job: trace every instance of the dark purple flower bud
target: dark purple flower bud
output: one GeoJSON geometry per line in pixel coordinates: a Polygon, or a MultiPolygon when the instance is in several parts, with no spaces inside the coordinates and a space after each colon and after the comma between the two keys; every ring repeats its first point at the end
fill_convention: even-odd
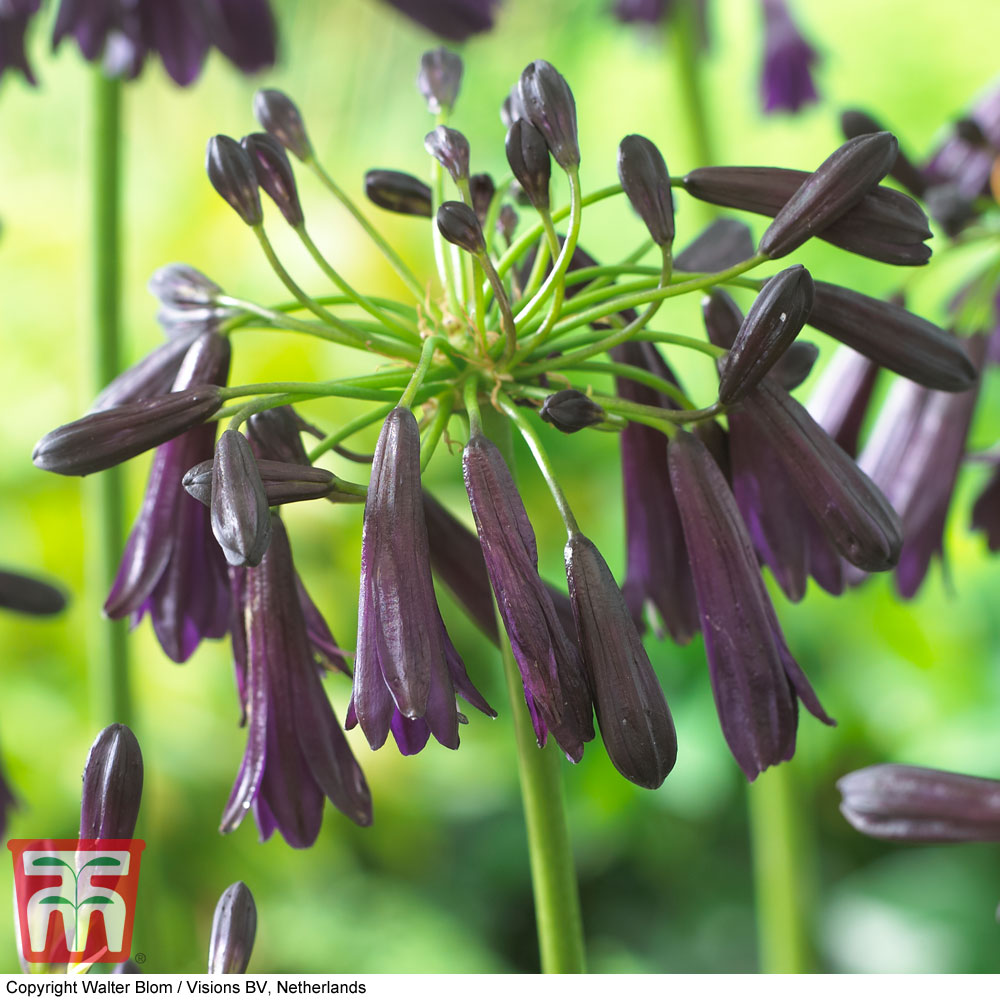
{"type": "Polygon", "coordinates": [[[750,258],[754,252],[754,243],[751,231],[745,224],[733,219],[723,218],[714,221],[687,247],[674,258],[674,271],[699,272],[709,273],[726,269],[750,258]]]}
{"type": "Polygon", "coordinates": [[[840,808],[843,815],[854,828],[865,835],[886,840],[931,843],[966,842],[994,842],[1000,840],[1000,781],[906,765],[878,764],[845,775],[836,784],[843,798],[840,808]]]}
{"type": "Polygon", "coordinates": [[[445,239],[473,255],[485,253],[486,247],[482,229],[473,209],[461,202],[447,201],[439,207],[436,218],[438,228],[445,239]]]}
{"type": "Polygon", "coordinates": [[[514,481],[497,447],[480,434],[472,435],[463,453],[463,473],[491,585],[520,671],[526,699],[539,744],[544,745],[549,731],[570,759],[578,762],[583,753],[583,744],[594,737],[591,696],[579,652],[565,630],[547,588],[538,576],[535,536],[514,481]]]}
{"type": "Polygon", "coordinates": [[[544,401],[539,414],[543,420],[550,423],[565,434],[574,433],[585,428],[602,422],[606,416],[605,411],[587,395],[574,389],[563,389],[547,397],[544,401]]]}
{"type": "Polygon", "coordinates": [[[5,0],[0,6],[0,80],[7,69],[18,69],[30,84],[36,85],[36,79],[27,60],[25,49],[25,36],[29,23],[40,7],[40,0],[5,0]]]}
{"type": "Polygon", "coordinates": [[[809,375],[819,355],[819,348],[814,343],[798,340],[791,344],[775,365],[771,372],[771,376],[787,391],[791,391],[801,385],[809,375]]]}
{"type": "MultiPolygon", "coordinates": [[[[901,380],[892,389],[858,464],[884,492],[902,519],[904,542],[896,573],[896,583],[903,598],[913,597],[925,577],[932,557],[942,554],[945,522],[964,454],[966,441],[978,397],[978,384],[963,393],[932,391],[901,380]]],[[[975,337],[962,342],[976,368],[982,365],[985,353],[985,337],[975,337]]]]}
{"type": "MultiPolygon", "coordinates": [[[[901,149],[889,174],[893,177],[915,197],[919,198],[923,196],[927,184],[920,171],[901,149]]],[[[848,139],[863,135],[884,131],[883,126],[869,114],[859,109],[850,109],[842,113],[840,121],[842,133],[848,139]]]]}
{"type": "Polygon", "coordinates": [[[312,158],[313,150],[302,117],[297,107],[285,93],[275,89],[261,89],[256,92],[253,99],[253,112],[256,119],[264,130],[275,137],[284,147],[302,161],[312,158]]]}
{"type": "Polygon", "coordinates": [[[760,93],[763,110],[769,112],[785,110],[795,112],[804,105],[818,100],[810,69],[818,58],[816,52],[800,33],[791,16],[785,0],[762,0],[765,19],[765,45],[763,70],[760,83],[760,93]]]}
{"type": "MultiPolygon", "coordinates": [[[[854,253],[896,265],[910,266],[924,264],[930,258],[930,249],[922,242],[931,236],[926,215],[912,198],[886,187],[876,187],[856,205],[822,231],[814,234],[825,241],[854,253]]],[[[692,196],[711,203],[772,216],[777,215],[810,175],[803,171],[769,167],[710,167],[696,169],[684,177],[685,188],[692,196]]]]}
{"type": "Polygon", "coordinates": [[[257,928],[257,912],[253,896],[244,882],[240,881],[228,887],[219,899],[214,913],[209,948],[207,971],[211,974],[245,974],[251,956],[257,928]]]}
{"type": "Polygon", "coordinates": [[[217,15],[212,24],[212,41],[219,51],[244,73],[249,74],[258,72],[274,65],[276,57],[276,26],[268,0],[215,0],[215,10],[217,15]]]}
{"type": "Polygon", "coordinates": [[[509,245],[512,241],[518,225],[519,219],[517,212],[512,206],[506,204],[501,207],[497,221],[497,231],[502,235],[509,245]]]}
{"type": "Polygon", "coordinates": [[[794,265],[768,280],[756,298],[739,330],[720,379],[719,398],[723,404],[729,405],[742,399],[775,364],[803,327],[813,303],[813,279],[802,265],[794,265]]]}
{"type": "Polygon", "coordinates": [[[295,465],[306,466],[310,464],[300,436],[303,425],[301,419],[291,406],[282,406],[258,412],[250,416],[247,422],[247,436],[258,458],[295,465]]]}
{"type": "MultiPolygon", "coordinates": [[[[703,319],[710,342],[716,346],[731,350],[744,323],[744,317],[739,307],[729,294],[720,288],[714,288],[701,300],[703,319]]],[[[724,359],[720,359],[720,366],[724,365],[724,359]]]]}
{"type": "Polygon", "coordinates": [[[382,208],[402,214],[431,218],[432,214],[432,196],[430,187],[422,181],[412,175],[394,170],[374,169],[366,172],[364,182],[366,196],[375,204],[382,208]]]}
{"type": "Polygon", "coordinates": [[[861,428],[868,410],[880,369],[877,364],[847,346],[840,346],[821,374],[807,405],[810,415],[849,456],[856,457],[861,428]]]}
{"type": "Polygon", "coordinates": [[[758,568],[757,559],[729,487],[710,453],[694,434],[681,430],[672,439],[668,448],[670,473],[690,557],[715,702],[723,732],[738,764],[751,782],[765,768],[791,758],[795,748],[798,697],[819,720],[832,724],[787,647],[758,568]]]}
{"type": "Polygon", "coordinates": [[[934,184],[925,191],[924,200],[931,217],[940,224],[948,236],[955,237],[976,217],[977,211],[973,200],[969,198],[953,183],[934,184]]]}
{"type": "Polygon", "coordinates": [[[295,228],[303,224],[304,219],[293,171],[285,149],[277,139],[268,133],[255,133],[242,138],[242,145],[249,156],[259,185],[275,203],[290,226],[295,228]]]}
{"type": "Polygon", "coordinates": [[[971,388],[976,379],[976,369],[954,336],[896,304],[873,298],[843,287],[817,281],[814,288],[814,300],[808,321],[809,325],[831,336],[881,365],[929,388],[958,392],[971,388]]]}
{"type": "Polygon", "coordinates": [[[469,182],[472,206],[481,225],[485,225],[486,220],[495,192],[495,185],[491,176],[487,172],[470,175],[469,182]]]}
{"type": "Polygon", "coordinates": [[[0,608],[6,609],[33,616],[51,616],[59,613],[66,607],[66,596],[61,590],[36,578],[0,569],[0,608]]]}
{"type": "Polygon", "coordinates": [[[974,503],[972,511],[971,524],[972,529],[984,532],[986,536],[989,549],[992,553],[1000,550],[1000,470],[996,470],[992,475],[974,503]]]}
{"type": "Polygon", "coordinates": [[[574,531],[564,547],[568,583],[583,660],[588,675],[601,736],[613,765],[630,781],[646,788],[659,788],[675,764],[677,751],[676,736],[670,712],[637,630],[610,569],[590,539],[574,531]]]}
{"type": "Polygon", "coordinates": [[[206,385],[149,399],[145,399],[91,414],[46,434],[35,447],[32,460],[38,468],[64,475],[85,475],[111,467],[165,442],[204,422],[222,406],[219,387],[206,385]]]}
{"type": "Polygon", "coordinates": [[[566,171],[579,165],[580,161],[575,103],[572,93],[566,81],[551,64],[543,60],[536,60],[525,68],[518,82],[518,93],[525,117],[541,132],[556,162],[566,171]]]}
{"type": "MultiPolygon", "coordinates": [[[[211,536],[209,512],[184,492],[180,481],[188,468],[213,456],[216,426],[212,423],[197,426],[156,449],[143,505],[130,534],[118,574],[104,608],[111,619],[130,615],[133,626],[149,611],[157,638],[167,655],[176,662],[188,660],[203,637],[218,638],[225,634],[229,625],[230,595],[225,559],[211,536]]],[[[175,392],[203,382],[225,384],[231,355],[228,340],[212,333],[198,339],[186,355],[173,387],[175,392]]]]}
{"type": "Polygon", "coordinates": [[[618,153],[618,175],[624,191],[633,207],[645,224],[654,242],[661,247],[669,247],[674,237],[674,209],[671,192],[669,175],[663,156],[655,145],[643,136],[633,134],[625,137],[620,143],[618,153]]]}
{"type": "Polygon", "coordinates": [[[420,443],[417,422],[409,409],[398,407],[387,416],[375,453],[364,519],[358,635],[352,708],[373,750],[383,745],[391,727],[403,753],[411,752],[408,742],[431,732],[442,745],[455,749],[459,741],[455,690],[470,700],[462,685],[471,689],[463,666],[448,637],[438,609],[431,576],[429,546],[420,481],[420,443]]]}
{"type": "Polygon", "coordinates": [[[431,32],[452,42],[463,42],[472,35],[489,30],[493,27],[493,9],[499,0],[387,0],[393,7],[431,32]]]}
{"type": "MultiPolygon", "coordinates": [[[[642,424],[628,423],[620,435],[627,546],[627,568],[623,594],[637,627],[642,627],[643,611],[647,605],[657,614],[662,622],[675,642],[687,643],[698,630],[698,614],[688,556],[667,463],[667,438],[662,433],[642,424]]],[[[613,360],[643,368],[675,385],[677,380],[652,343],[629,342],[612,349],[613,360]]],[[[616,377],[616,393],[623,398],[636,403],[673,408],[674,401],[647,386],[626,378],[616,377]]]]}
{"type": "Polygon", "coordinates": [[[468,140],[461,132],[443,125],[439,125],[424,137],[425,150],[442,164],[456,183],[469,178],[470,150],[468,140]]]}
{"type": "Polygon", "coordinates": [[[248,226],[261,225],[263,218],[255,168],[245,149],[232,138],[224,135],[218,135],[210,139],[206,151],[206,170],[211,183],[216,190],[231,206],[248,226]]]}
{"type": "Polygon", "coordinates": [[[416,82],[420,92],[426,100],[429,112],[433,114],[447,113],[451,111],[458,96],[463,72],[463,62],[459,55],[442,47],[422,54],[419,73],[416,82]]]}
{"type": "Polygon", "coordinates": [[[239,431],[228,429],[221,436],[216,446],[212,477],[211,520],[213,533],[222,548],[228,563],[235,566],[259,564],[269,544],[271,535],[271,522],[266,491],[249,442],[239,431]]]}
{"type": "Polygon", "coordinates": [[[641,22],[651,24],[659,24],[667,15],[671,6],[672,0],[616,0],[614,14],[619,20],[627,23],[632,22],[641,22]]]}
{"type": "Polygon", "coordinates": [[[509,130],[516,121],[527,118],[525,110],[519,92],[518,84],[514,84],[501,106],[500,113],[501,120],[505,128],[509,130]]]}
{"type": "Polygon", "coordinates": [[[899,517],[878,487],[815,422],[804,408],[773,380],[765,378],[746,399],[744,411],[752,420],[758,433],[766,438],[781,459],[799,495],[839,553],[852,564],[868,571],[888,570],[897,564],[902,546],[902,525],[899,517]]]}
{"type": "Polygon", "coordinates": [[[891,169],[898,151],[898,143],[891,133],[884,132],[858,137],[847,141],[818,167],[779,211],[759,242],[759,251],[774,259],[785,256],[825,229],[861,201],[891,169]]]}
{"type": "MultiPolygon", "coordinates": [[[[338,491],[338,479],[328,470],[306,464],[302,465],[256,458],[256,466],[264,488],[268,507],[309,500],[327,498],[335,499],[339,502],[363,502],[363,497],[338,491]]],[[[214,461],[205,461],[186,472],[182,481],[186,491],[206,506],[211,506],[214,461]]]]}
{"type": "Polygon", "coordinates": [[[550,204],[551,163],[548,145],[542,133],[526,118],[521,118],[511,124],[507,134],[505,145],[507,159],[515,178],[533,206],[540,211],[548,211],[550,204]]]}
{"type": "Polygon", "coordinates": [[[968,203],[989,191],[990,177],[1000,143],[1000,88],[993,86],[985,94],[968,116],[964,124],[956,126],[925,167],[924,174],[929,187],[945,185],[953,188],[957,197],[968,203]],[[969,130],[970,122],[979,128],[969,130]]]}
{"type": "Polygon", "coordinates": [[[224,833],[233,832],[252,807],[262,841],[279,829],[289,846],[303,848],[315,843],[321,824],[324,797],[357,825],[371,825],[372,816],[370,792],[326,696],[315,661],[288,538],[280,519],[273,517],[271,544],[258,568],[234,571],[244,584],[236,590],[240,614],[233,617],[237,629],[244,622],[245,677],[244,702],[248,721],[246,751],[219,828],[224,833]]]}
{"type": "Polygon", "coordinates": [[[141,801],[143,781],[143,762],[138,742],[130,729],[122,724],[114,724],[101,731],[90,749],[83,774],[83,787],[81,805],[81,821],[79,835],[81,839],[131,839],[134,833],[141,801]]]}
{"type": "Polygon", "coordinates": [[[159,268],[150,278],[146,288],[164,305],[179,309],[193,308],[198,309],[215,304],[218,295],[222,294],[222,288],[201,272],[187,264],[173,263],[159,268]]]}

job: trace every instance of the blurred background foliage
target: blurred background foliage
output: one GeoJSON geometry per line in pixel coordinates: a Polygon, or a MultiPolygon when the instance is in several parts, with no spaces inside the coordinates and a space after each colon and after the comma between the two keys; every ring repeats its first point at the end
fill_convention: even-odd
{"type": "MultiPolygon", "coordinates": [[[[251,972],[535,971],[537,952],[512,738],[498,657],[444,594],[443,613],[474,678],[502,713],[495,723],[474,715],[455,754],[432,744],[415,759],[353,743],[374,793],[376,825],[360,831],[329,807],[317,846],[295,853],[277,837],[262,846],[250,821],[226,839],[215,831],[243,750],[227,642],[207,643],[181,668],[163,657],[146,622],[132,634],[137,733],[146,761],[146,789],[137,835],[147,840],[133,948],[148,955],[147,971],[191,972],[203,969],[213,906],[224,886],[243,878],[258,900],[259,932],[251,972]]],[[[991,846],[895,847],[863,839],[839,818],[834,780],[852,768],[887,759],[1000,777],[1000,617],[996,613],[1000,567],[967,530],[968,512],[985,470],[970,466],[963,476],[949,527],[947,573],[934,568],[918,599],[904,605],[884,578],[836,600],[812,587],[800,606],[774,595],[789,643],[839,727],[831,731],[804,716],[793,771],[809,849],[816,968],[824,971],[996,972],[1000,854],[991,846]]],[[[81,767],[93,736],[112,719],[96,717],[88,687],[88,643],[104,597],[84,583],[88,483],[44,474],[30,465],[31,446],[43,432],[84,412],[91,398],[89,349],[79,334],[85,298],[85,67],[68,45],[53,58],[41,23],[29,41],[41,85],[36,91],[9,77],[0,91],[0,393],[0,563],[60,579],[72,595],[71,610],[53,623],[0,617],[0,746],[20,803],[7,833],[15,837],[76,835],[81,767]]],[[[232,292],[266,302],[285,299],[249,233],[211,189],[201,167],[209,135],[252,131],[250,101],[255,84],[282,87],[299,103],[321,158],[343,187],[360,199],[364,170],[387,166],[427,175],[422,139],[432,123],[413,84],[420,53],[437,42],[375,0],[274,0],[282,38],[279,69],[249,82],[213,55],[198,86],[182,92],[153,64],[127,89],[126,320],[128,358],[137,359],[160,340],[146,278],[165,261],[187,260],[232,292]]],[[[746,972],[757,967],[744,780],[730,757],[716,722],[700,638],[684,650],[650,636],[648,646],[674,713],[681,747],[677,768],[657,793],[621,780],[597,743],[565,774],[592,970],[600,972],[746,972]]],[[[757,95],[762,36],[758,5],[747,0],[709,0],[712,45],[703,64],[719,162],[815,167],[839,141],[838,110],[861,105],[882,117],[916,158],[996,74],[1000,8],[993,0],[795,1],[801,28],[822,52],[821,103],[796,116],[761,117],[757,95]]],[[[546,57],[568,77],[578,103],[585,190],[615,181],[616,144],[627,131],[642,132],[660,145],[674,174],[692,167],[665,39],[612,21],[609,0],[504,0],[496,30],[465,45],[466,75],[453,123],[471,139],[474,169],[506,174],[498,106],[526,62],[546,57]]],[[[286,517],[301,574],[343,645],[353,645],[361,511],[300,504],[286,517]]],[[[622,578],[623,530],[618,462],[613,437],[591,432],[566,439],[551,431],[551,447],[578,519],[622,578]]],[[[301,337],[239,332],[232,381],[332,376],[367,369],[367,360],[301,337]]],[[[330,259],[356,286],[385,294],[405,294],[348,216],[303,171],[299,180],[310,230],[330,259]]],[[[795,255],[819,276],[879,295],[907,280],[913,306],[936,320],[965,263],[915,276],[820,245],[795,255]]],[[[645,237],[638,222],[618,199],[586,213],[580,242],[602,260],[618,259],[645,237]]],[[[522,481],[550,580],[562,576],[558,517],[526,458],[522,481]]],[[[365,208],[423,275],[433,268],[426,224],[365,208]]],[[[467,514],[457,457],[441,448],[428,475],[451,509],[467,514]]],[[[276,219],[272,236],[299,282],[320,293],[325,281],[276,219]]],[[[1000,431],[991,384],[972,439],[975,447],[990,447],[1000,431]]],[[[702,206],[678,197],[679,246],[694,235],[705,218],[702,206]]],[[[17,969],[10,907],[0,907],[0,969],[17,969]]],[[[700,332],[696,297],[669,306],[671,330],[700,332]]],[[[317,423],[330,427],[359,411],[342,400],[306,408],[317,423]]],[[[711,385],[703,358],[678,364],[695,394],[711,385]]],[[[137,510],[149,459],[129,464],[130,510],[137,510]]],[[[350,684],[336,675],[326,685],[342,719],[350,684]]]]}

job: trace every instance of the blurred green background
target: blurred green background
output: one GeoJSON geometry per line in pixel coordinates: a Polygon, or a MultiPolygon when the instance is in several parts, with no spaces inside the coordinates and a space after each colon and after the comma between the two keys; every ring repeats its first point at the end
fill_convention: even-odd
{"type": "MultiPolygon", "coordinates": [[[[252,821],[224,839],[215,830],[243,751],[227,642],[207,643],[181,668],[165,659],[145,622],[131,636],[137,731],[146,762],[146,787],[137,835],[147,840],[133,948],[148,955],[146,971],[193,972],[204,968],[213,904],[226,885],[243,878],[257,897],[260,929],[250,971],[535,972],[538,961],[512,736],[498,660],[446,594],[442,610],[473,677],[502,714],[495,723],[473,716],[458,753],[432,745],[415,759],[353,743],[374,794],[376,825],[361,831],[328,807],[319,841],[309,852],[293,852],[278,837],[259,845],[252,821]]],[[[996,613],[1000,568],[965,527],[983,469],[969,468],[961,482],[949,527],[947,575],[936,566],[917,600],[904,605],[884,578],[836,601],[813,587],[800,606],[775,597],[789,643],[839,727],[831,731],[804,716],[792,773],[807,834],[816,968],[824,971],[996,972],[1000,855],[990,846],[894,847],[863,839],[839,817],[834,780],[849,769],[888,759],[1000,777],[1000,620],[996,613]]],[[[9,77],[0,89],[0,393],[0,565],[47,573],[71,591],[71,610],[53,623],[0,616],[0,748],[20,801],[7,835],[73,837],[78,821],[80,775],[88,747],[101,726],[88,685],[88,651],[104,597],[84,584],[84,553],[91,538],[90,483],[39,473],[29,459],[40,434],[83,413],[93,395],[84,326],[87,274],[85,144],[89,71],[68,44],[52,57],[45,23],[29,37],[40,88],[9,77]]],[[[285,298],[245,227],[211,189],[202,170],[204,143],[211,134],[251,132],[250,98],[256,85],[281,86],[300,104],[320,156],[345,189],[360,198],[363,172],[374,165],[427,174],[422,138],[432,123],[413,84],[420,55],[437,42],[375,0],[275,0],[282,41],[279,69],[251,82],[213,55],[198,85],[182,92],[153,63],[127,91],[126,320],[128,358],[136,359],[160,341],[145,280],[162,263],[181,259],[205,271],[232,293],[267,302],[285,298]]],[[[683,650],[650,637],[648,646],[674,713],[681,748],[676,769],[657,793],[634,788],[616,774],[598,742],[565,774],[591,968],[599,972],[746,972],[757,968],[745,782],[726,749],[715,717],[700,638],[683,650]]],[[[881,116],[917,158],[995,75],[1000,8],[993,0],[795,1],[795,14],[823,57],[817,80],[824,100],[798,116],[761,117],[756,96],[762,40],[758,5],[750,0],[709,0],[712,47],[703,64],[719,161],[813,167],[838,143],[837,111],[860,104],[881,116]]],[[[498,106],[526,61],[546,57],[570,80],[579,110],[585,190],[615,181],[616,144],[626,132],[639,131],[659,143],[674,174],[692,167],[668,49],[661,34],[619,25],[609,17],[610,0],[504,0],[496,31],[465,45],[466,75],[453,123],[471,139],[474,169],[506,174],[498,106]]],[[[354,643],[361,511],[308,503],[286,513],[300,572],[342,644],[354,643]]],[[[578,518],[621,578],[623,533],[618,461],[611,435],[556,436],[546,435],[578,518]]],[[[297,337],[239,333],[232,381],[330,376],[366,369],[367,361],[297,337]]],[[[311,232],[335,265],[360,288],[392,295],[401,289],[343,210],[304,174],[299,180],[311,232]]],[[[818,276],[879,295],[911,275],[822,246],[795,255],[818,276]]],[[[638,221],[617,201],[585,214],[581,243],[602,260],[618,259],[643,238],[638,221]]],[[[558,518],[536,475],[526,470],[522,481],[550,580],[562,575],[558,518]]],[[[432,269],[427,225],[365,208],[422,275],[432,269]]],[[[921,275],[910,290],[914,306],[940,322],[946,295],[966,265],[959,261],[942,279],[921,275]]],[[[433,488],[467,518],[458,459],[441,448],[429,471],[433,488]]],[[[325,281],[276,220],[272,236],[298,281],[320,294],[325,281]]],[[[10,907],[0,907],[0,970],[17,969],[10,907]]],[[[997,388],[988,385],[973,444],[991,446],[1000,427],[988,410],[997,388]]],[[[679,245],[693,237],[704,217],[696,203],[679,198],[679,245]]],[[[319,424],[332,427],[359,408],[338,402],[306,408],[319,424]]],[[[700,331],[696,300],[671,306],[670,329],[700,331]]],[[[130,511],[138,508],[149,458],[129,463],[130,511]]],[[[710,385],[705,363],[679,363],[694,393],[710,385]]],[[[342,719],[350,683],[336,675],[326,685],[342,719]]]]}

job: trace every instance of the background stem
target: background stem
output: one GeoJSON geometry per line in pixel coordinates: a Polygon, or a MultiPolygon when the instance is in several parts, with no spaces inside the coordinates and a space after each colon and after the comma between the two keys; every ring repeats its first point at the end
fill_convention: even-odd
{"type": "MultiPolygon", "coordinates": [[[[91,145],[91,247],[91,312],[94,388],[100,390],[121,371],[120,316],[121,82],[107,77],[98,69],[93,72],[92,119],[88,134],[91,145]]],[[[89,512],[85,519],[95,534],[87,555],[88,599],[103,602],[115,578],[124,540],[124,480],[122,467],[116,467],[94,476],[85,496],[89,512]]],[[[102,727],[112,722],[133,725],[128,669],[127,622],[103,619],[99,613],[91,615],[92,622],[89,673],[95,723],[102,727]]]]}
{"type": "MultiPolygon", "coordinates": [[[[581,973],[585,971],[585,956],[580,902],[567,821],[561,771],[562,765],[560,752],[551,737],[545,748],[539,748],[524,699],[522,681],[502,621],[498,616],[498,628],[506,682],[513,720],[530,861],[542,973],[581,973]]],[[[510,420],[488,406],[483,412],[487,435],[500,450],[516,479],[516,470],[511,437],[510,420]]]]}
{"type": "Polygon", "coordinates": [[[748,800],[756,902],[759,966],[760,973],[807,973],[812,971],[812,958],[807,935],[810,868],[804,847],[805,839],[795,771],[789,762],[763,772],[748,789],[748,800]]]}

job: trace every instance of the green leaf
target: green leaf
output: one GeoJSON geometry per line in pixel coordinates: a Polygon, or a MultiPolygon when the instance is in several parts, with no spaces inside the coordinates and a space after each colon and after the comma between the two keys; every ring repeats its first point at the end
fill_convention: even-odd
{"type": "Polygon", "coordinates": [[[60,896],[48,896],[39,901],[42,904],[65,904],[71,906],[75,905],[72,902],[65,898],[60,896]]]}
{"type": "Polygon", "coordinates": [[[35,866],[60,866],[68,868],[72,871],[72,866],[60,859],[55,857],[41,857],[33,860],[32,865],[35,866]]]}
{"type": "Polygon", "coordinates": [[[89,861],[81,867],[81,871],[87,867],[97,865],[108,865],[121,866],[121,860],[112,857],[102,856],[89,861]]]}
{"type": "Polygon", "coordinates": [[[87,898],[80,903],[80,907],[86,904],[110,904],[114,902],[110,897],[96,895],[87,898]]]}

